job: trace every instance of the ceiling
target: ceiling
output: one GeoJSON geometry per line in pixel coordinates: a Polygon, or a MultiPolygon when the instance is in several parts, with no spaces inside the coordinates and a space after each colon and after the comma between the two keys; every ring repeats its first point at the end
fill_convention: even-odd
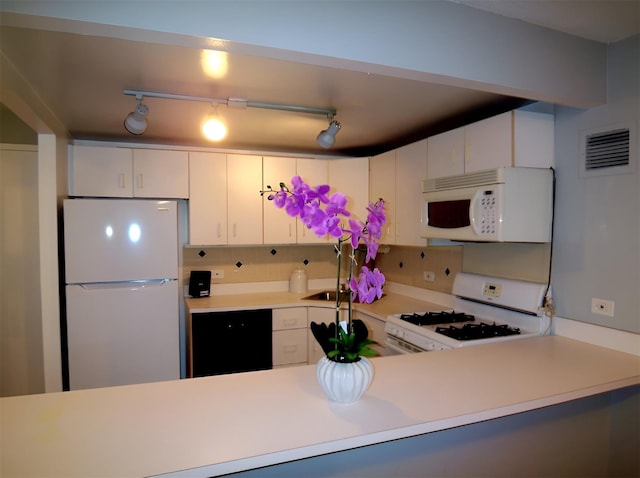
{"type": "MultiPolygon", "coordinates": [[[[200,49],[101,36],[3,26],[0,40],[3,51],[74,139],[141,142],[247,150],[360,156],[374,154],[524,104],[527,100],[445,85],[349,70],[239,54],[226,54],[226,76],[214,80],[203,68],[200,49]],[[336,117],[343,125],[333,150],[324,150],[315,143],[315,136],[328,125],[326,116],[259,109],[218,108],[219,113],[228,125],[229,135],[222,143],[212,143],[203,139],[199,131],[200,122],[211,110],[209,103],[149,98],[143,100],[150,110],[148,130],[141,136],[131,136],[123,127],[124,117],[135,108],[135,97],[122,95],[123,89],[136,89],[224,99],[241,95],[247,100],[303,106],[327,107],[327,102],[339,111],[336,117]]],[[[605,43],[617,41],[640,31],[636,1],[528,1],[456,0],[467,5],[605,43]]]]}
{"type": "Polygon", "coordinates": [[[452,0],[452,1],[508,17],[513,18],[573,35],[607,44],[616,42],[634,35],[640,32],[640,0],[452,0]]]}

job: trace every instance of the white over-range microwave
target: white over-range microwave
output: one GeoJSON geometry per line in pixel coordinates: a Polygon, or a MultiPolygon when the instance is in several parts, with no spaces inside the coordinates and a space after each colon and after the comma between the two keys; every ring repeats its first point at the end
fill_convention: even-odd
{"type": "Polygon", "coordinates": [[[553,210],[554,180],[553,169],[514,167],[506,167],[457,175],[423,180],[422,223],[422,237],[474,242],[525,242],[542,243],[551,241],[553,210]]]}

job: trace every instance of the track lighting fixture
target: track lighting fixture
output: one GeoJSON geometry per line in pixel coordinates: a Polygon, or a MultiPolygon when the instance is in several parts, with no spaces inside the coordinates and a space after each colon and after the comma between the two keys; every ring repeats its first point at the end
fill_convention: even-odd
{"type": "Polygon", "coordinates": [[[137,104],[136,108],[133,112],[129,113],[124,122],[125,129],[132,134],[137,135],[141,135],[147,129],[147,122],[146,118],[148,114],[148,107],[142,103],[142,95],[136,95],[137,100],[137,104]]]}
{"type": "Polygon", "coordinates": [[[330,148],[334,145],[335,141],[335,137],[339,131],[342,124],[330,118],[330,122],[328,128],[320,132],[317,137],[317,141],[320,146],[326,149],[330,148]]]}
{"type": "MultiPolygon", "coordinates": [[[[221,104],[231,108],[236,108],[240,109],[253,108],[269,109],[299,113],[316,114],[323,115],[329,118],[329,127],[317,136],[317,143],[324,148],[330,148],[335,142],[335,137],[342,125],[332,119],[338,111],[330,109],[252,101],[242,98],[233,98],[219,99],[148,91],[130,90],[123,90],[123,94],[136,96],[138,103],[135,111],[129,114],[125,120],[125,127],[130,133],[138,135],[145,131],[147,124],[146,117],[148,113],[148,108],[142,102],[143,97],[151,97],[186,101],[209,102],[215,109],[221,104]]],[[[202,130],[206,137],[215,141],[221,140],[226,134],[226,128],[217,116],[217,111],[214,111],[203,124],[202,130]],[[217,129],[217,133],[210,137],[208,131],[212,129],[217,129]],[[217,126],[213,126],[217,121],[217,126]]]]}

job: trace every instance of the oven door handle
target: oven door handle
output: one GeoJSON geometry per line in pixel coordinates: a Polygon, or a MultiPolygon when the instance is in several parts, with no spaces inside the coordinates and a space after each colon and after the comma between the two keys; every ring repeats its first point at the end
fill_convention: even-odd
{"type": "Polygon", "coordinates": [[[395,344],[387,343],[385,347],[385,348],[392,353],[387,354],[390,355],[394,355],[407,354],[414,353],[411,351],[396,345],[395,344]]]}
{"type": "Polygon", "coordinates": [[[425,350],[414,345],[404,341],[397,337],[389,335],[387,338],[385,345],[385,348],[393,353],[398,354],[408,354],[425,351],[425,350]]]}

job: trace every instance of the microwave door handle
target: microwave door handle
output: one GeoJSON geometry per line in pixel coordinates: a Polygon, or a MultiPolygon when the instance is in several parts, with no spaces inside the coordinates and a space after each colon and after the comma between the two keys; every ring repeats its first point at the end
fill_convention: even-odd
{"type": "Polygon", "coordinates": [[[478,223],[481,219],[481,199],[484,191],[476,191],[473,195],[470,203],[469,212],[469,221],[472,228],[475,234],[479,236],[480,234],[480,226],[478,223]]]}

